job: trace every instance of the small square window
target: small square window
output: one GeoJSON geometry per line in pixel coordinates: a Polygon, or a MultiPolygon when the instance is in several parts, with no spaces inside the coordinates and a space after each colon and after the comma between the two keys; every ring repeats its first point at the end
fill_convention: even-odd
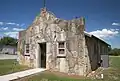
{"type": "Polygon", "coordinates": [[[64,54],[65,50],[63,49],[59,49],[59,54],[64,54]]]}
{"type": "Polygon", "coordinates": [[[26,53],[29,53],[29,44],[26,44],[26,53]]]}
{"type": "Polygon", "coordinates": [[[59,42],[58,45],[58,54],[65,54],[65,42],[59,42]]]}
{"type": "Polygon", "coordinates": [[[29,53],[29,50],[26,50],[26,53],[29,53]]]}
{"type": "Polygon", "coordinates": [[[60,48],[64,48],[64,42],[59,42],[59,46],[58,47],[60,48]]]}

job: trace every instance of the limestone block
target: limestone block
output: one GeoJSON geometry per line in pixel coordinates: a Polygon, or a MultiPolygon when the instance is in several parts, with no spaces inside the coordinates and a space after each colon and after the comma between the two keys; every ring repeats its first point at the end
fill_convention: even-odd
{"type": "Polygon", "coordinates": [[[79,75],[79,65],[76,64],[74,68],[76,76],[77,75],[79,75]]]}
{"type": "Polygon", "coordinates": [[[65,72],[66,64],[65,66],[66,63],[65,58],[60,58],[60,72],[65,72]]]}
{"type": "Polygon", "coordinates": [[[84,67],[80,66],[79,67],[79,72],[78,70],[79,74],[80,75],[84,75],[84,67]]]}

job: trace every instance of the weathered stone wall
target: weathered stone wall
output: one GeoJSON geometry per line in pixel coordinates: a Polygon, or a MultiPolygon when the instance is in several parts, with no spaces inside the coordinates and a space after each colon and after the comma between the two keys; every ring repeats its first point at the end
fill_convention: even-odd
{"type": "MultiPolygon", "coordinates": [[[[47,47],[46,54],[46,69],[53,71],[58,71],[67,73],[71,74],[80,75],[86,75],[91,69],[89,60],[88,51],[86,47],[85,41],[84,30],[85,29],[84,26],[85,25],[84,20],[83,18],[79,18],[75,19],[69,21],[56,18],[53,13],[46,11],[46,9],[42,9],[41,14],[38,16],[36,18],[33,23],[26,31],[26,37],[25,41],[27,45],[28,42],[30,46],[29,58],[29,62],[28,65],[32,67],[40,67],[40,55],[39,50],[40,52],[40,48],[38,44],[39,43],[47,42],[46,43],[47,47]],[[61,55],[58,54],[58,42],[61,42],[59,41],[64,41],[65,43],[65,54],[61,56],[61,55]]],[[[24,56],[22,57],[24,57],[23,59],[26,57],[24,56]]],[[[25,51],[24,52],[25,54],[25,51]]]]}

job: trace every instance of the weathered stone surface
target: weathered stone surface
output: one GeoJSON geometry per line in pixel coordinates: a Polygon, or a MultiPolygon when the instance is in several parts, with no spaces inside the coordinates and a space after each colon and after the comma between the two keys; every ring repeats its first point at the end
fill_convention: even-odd
{"type": "MultiPolygon", "coordinates": [[[[29,44],[30,48],[29,53],[30,56],[26,56],[29,57],[29,60],[24,58],[26,57],[25,56],[21,56],[21,60],[20,63],[23,64],[25,64],[21,61],[24,61],[28,65],[32,67],[40,67],[40,59],[41,61],[40,54],[40,48],[38,44],[39,43],[47,42],[46,43],[46,69],[48,69],[54,71],[58,71],[67,73],[71,74],[80,75],[86,75],[87,72],[85,72],[89,70],[86,70],[91,68],[89,67],[85,67],[87,66],[85,65],[90,66],[89,61],[88,53],[85,47],[84,25],[83,18],[81,20],[80,18],[71,20],[69,21],[56,18],[54,14],[50,12],[46,11],[46,9],[42,9],[42,10],[39,16],[37,16],[33,23],[26,31],[25,38],[22,39],[24,39],[26,44],[29,44]],[[60,41],[64,41],[65,43],[65,54],[64,54],[61,56],[58,51],[58,45],[60,41]],[[88,59],[87,60],[87,61],[84,60],[88,59]],[[85,56],[86,54],[86,58],[85,56]]],[[[25,48],[25,43],[23,47],[22,45],[24,43],[20,44],[21,40],[21,38],[19,38],[19,46],[17,46],[22,48],[20,49],[26,49],[25,48]]],[[[26,51],[24,50],[24,54],[22,55],[26,54],[26,51]]]]}

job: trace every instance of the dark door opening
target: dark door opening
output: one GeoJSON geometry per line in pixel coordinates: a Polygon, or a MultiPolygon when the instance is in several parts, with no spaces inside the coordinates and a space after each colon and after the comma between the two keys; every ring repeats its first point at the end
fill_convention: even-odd
{"type": "Polygon", "coordinates": [[[40,51],[41,61],[40,59],[41,68],[46,68],[46,43],[42,43],[38,44],[40,45],[40,51]]]}

